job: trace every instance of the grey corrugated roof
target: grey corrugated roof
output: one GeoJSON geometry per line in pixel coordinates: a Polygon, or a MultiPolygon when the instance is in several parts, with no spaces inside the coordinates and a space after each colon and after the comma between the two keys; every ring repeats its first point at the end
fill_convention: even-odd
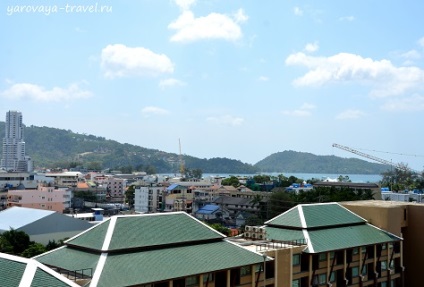
{"type": "Polygon", "coordinates": [[[55,213],[55,211],[43,210],[30,208],[20,207],[12,207],[0,212],[0,231],[7,231],[11,229],[9,228],[17,229],[41,219],[55,213]]]}

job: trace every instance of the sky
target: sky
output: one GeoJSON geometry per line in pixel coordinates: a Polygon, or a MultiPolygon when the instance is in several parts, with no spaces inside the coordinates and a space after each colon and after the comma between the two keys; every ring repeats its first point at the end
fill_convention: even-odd
{"type": "Polygon", "coordinates": [[[419,0],[394,1],[334,0],[311,1],[193,0],[1,0],[0,8],[0,121],[10,109],[20,111],[27,126],[43,126],[64,129],[173,153],[181,153],[201,158],[225,157],[253,164],[272,154],[286,150],[344,157],[358,157],[352,153],[333,147],[333,142],[396,163],[402,162],[419,171],[424,169],[423,131],[424,111],[424,2],[419,0]]]}

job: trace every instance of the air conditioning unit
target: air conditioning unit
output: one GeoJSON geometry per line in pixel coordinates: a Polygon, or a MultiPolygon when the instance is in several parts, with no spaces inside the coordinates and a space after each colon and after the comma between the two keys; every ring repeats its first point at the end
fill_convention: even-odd
{"type": "Polygon", "coordinates": [[[256,233],[252,233],[251,236],[252,239],[257,239],[257,235],[258,236],[256,233]]]}
{"type": "Polygon", "coordinates": [[[251,238],[251,234],[252,235],[250,232],[246,232],[242,235],[244,235],[244,238],[251,238]]]}
{"type": "Polygon", "coordinates": [[[258,229],[258,233],[265,234],[266,233],[266,229],[263,227],[259,227],[258,229]]]}
{"type": "Polygon", "coordinates": [[[253,227],[253,232],[257,233],[258,231],[259,233],[259,227],[253,227]]]}
{"type": "Polygon", "coordinates": [[[256,234],[257,239],[261,239],[262,240],[266,239],[266,238],[265,234],[258,233],[260,234],[256,234]]]}
{"type": "Polygon", "coordinates": [[[245,231],[248,232],[252,232],[253,231],[253,227],[251,226],[245,226],[245,231]]]}

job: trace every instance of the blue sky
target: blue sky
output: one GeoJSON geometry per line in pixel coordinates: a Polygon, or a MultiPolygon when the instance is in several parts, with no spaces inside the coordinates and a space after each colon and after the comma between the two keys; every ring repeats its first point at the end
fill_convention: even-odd
{"type": "Polygon", "coordinates": [[[7,0],[0,3],[0,116],[10,110],[22,111],[25,125],[44,126],[65,129],[178,154],[180,138],[183,153],[201,158],[226,157],[253,164],[273,153],[288,150],[346,157],[355,157],[351,153],[331,147],[335,142],[390,161],[406,163],[414,169],[423,170],[424,160],[422,124],[424,120],[424,7],[424,1],[323,1],[125,0],[67,0],[7,0]]]}

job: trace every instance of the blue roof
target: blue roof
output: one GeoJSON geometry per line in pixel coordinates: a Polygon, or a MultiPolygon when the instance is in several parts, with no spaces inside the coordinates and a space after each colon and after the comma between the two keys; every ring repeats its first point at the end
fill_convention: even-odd
{"type": "Polygon", "coordinates": [[[174,189],[180,185],[177,184],[174,184],[170,185],[167,189],[167,191],[173,190],[174,189]]]}
{"type": "Polygon", "coordinates": [[[210,204],[211,205],[206,205],[199,209],[196,213],[197,214],[211,214],[218,210],[219,208],[219,206],[218,205],[214,205],[210,204]]]}

